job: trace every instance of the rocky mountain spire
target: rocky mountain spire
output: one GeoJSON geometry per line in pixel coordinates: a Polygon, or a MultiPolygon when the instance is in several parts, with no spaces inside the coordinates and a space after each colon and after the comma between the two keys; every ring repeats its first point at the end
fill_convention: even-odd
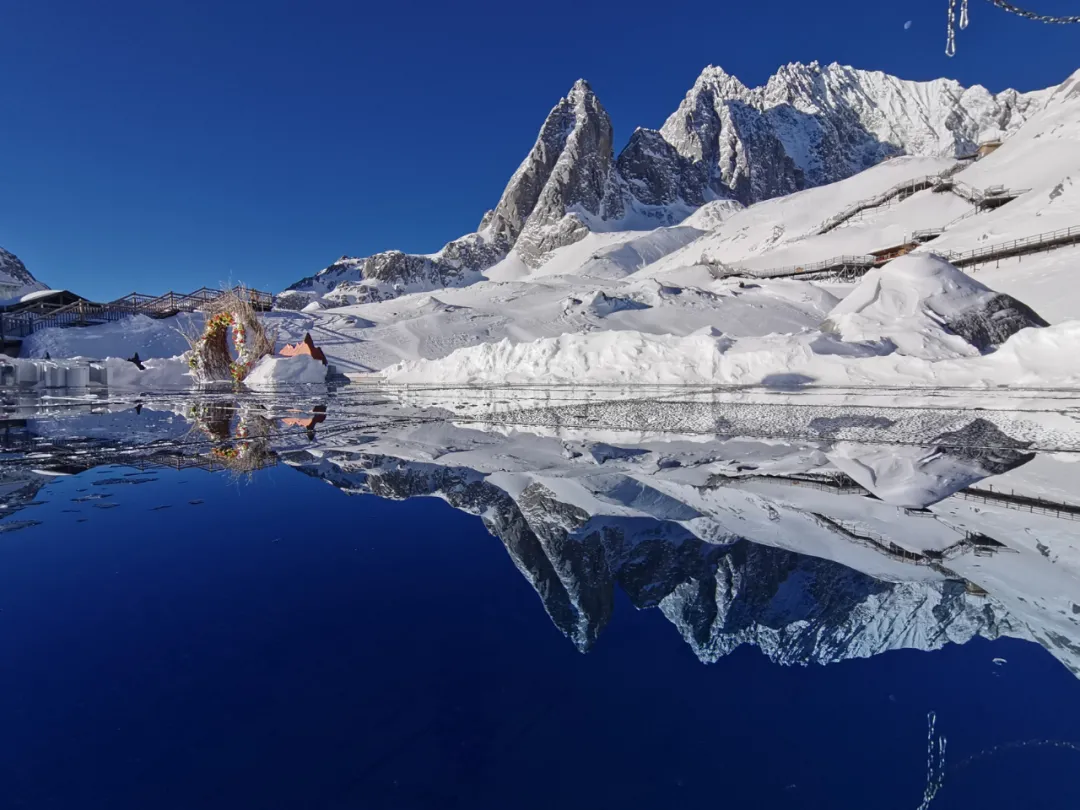
{"type": "Polygon", "coordinates": [[[613,175],[614,162],[612,125],[609,116],[586,81],[577,80],[565,98],[561,99],[550,112],[531,151],[511,178],[496,208],[484,217],[480,229],[512,243],[527,263],[537,264],[542,256],[551,250],[578,240],[588,232],[589,216],[616,217],[621,215],[621,200],[614,190],[613,175]]]}

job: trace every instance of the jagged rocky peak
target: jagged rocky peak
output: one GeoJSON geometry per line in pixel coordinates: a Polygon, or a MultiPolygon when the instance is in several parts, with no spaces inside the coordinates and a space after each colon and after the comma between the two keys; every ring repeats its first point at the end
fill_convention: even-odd
{"type": "Polygon", "coordinates": [[[550,112],[532,149],[511,178],[496,208],[484,216],[480,231],[514,244],[518,252],[527,263],[536,266],[547,252],[579,240],[587,233],[589,217],[620,217],[622,210],[614,176],[613,130],[609,116],[586,81],[577,80],[565,98],[561,99],[550,112]]]}
{"type": "Polygon", "coordinates": [[[616,161],[617,173],[625,183],[627,191],[633,198],[647,206],[668,206],[681,205],[697,208],[706,202],[703,193],[705,186],[701,174],[695,163],[682,155],[656,130],[637,128],[616,161]]]}
{"type": "Polygon", "coordinates": [[[0,247],[0,299],[10,298],[49,288],[40,282],[29,272],[23,263],[18,257],[0,247]]]}
{"type": "Polygon", "coordinates": [[[1010,90],[994,95],[981,86],[965,88],[955,81],[943,79],[927,82],[906,81],[880,72],[863,71],[848,66],[793,63],[780,68],[762,87],[751,89],[719,67],[705,68],[676,112],[665,123],[660,133],[685,157],[701,164],[709,191],[719,196],[729,196],[747,204],[791,191],[840,180],[893,155],[952,156],[970,153],[979,141],[1010,135],[1045,102],[1046,92],[1023,94],[1010,90]]]}

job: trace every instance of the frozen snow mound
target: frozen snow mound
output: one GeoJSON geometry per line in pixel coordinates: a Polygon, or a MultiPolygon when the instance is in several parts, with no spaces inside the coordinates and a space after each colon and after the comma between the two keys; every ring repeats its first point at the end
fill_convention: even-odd
{"type": "Polygon", "coordinates": [[[467,383],[496,381],[518,383],[537,381],[582,382],[630,382],[679,383],[684,381],[703,382],[717,377],[718,339],[706,336],[676,337],[627,331],[602,331],[516,343],[507,339],[458,350],[439,360],[407,361],[385,369],[383,375],[392,382],[436,382],[451,381],[467,383]]]}
{"type": "Polygon", "coordinates": [[[324,363],[308,355],[298,355],[291,357],[265,357],[253,368],[244,381],[246,387],[260,390],[299,385],[324,384],[326,379],[328,368],[324,363]]]}
{"type": "Polygon", "coordinates": [[[1023,329],[1008,339],[996,353],[965,356],[954,353],[938,359],[901,354],[891,339],[848,342],[833,334],[819,332],[740,338],[701,333],[682,337],[630,331],[599,331],[517,343],[508,339],[460,349],[440,359],[404,361],[384,369],[377,376],[392,383],[552,383],[729,384],[787,388],[809,384],[894,386],[899,385],[987,387],[1002,386],[1076,387],[1080,382],[1080,321],[1069,321],[1052,327],[1023,329]]]}
{"type": "Polygon", "coordinates": [[[193,384],[186,358],[182,356],[150,359],[144,362],[141,368],[129,360],[112,357],[98,361],[83,357],[65,358],[55,360],[2,358],[0,365],[0,387],[11,386],[21,388],[85,388],[98,387],[157,391],[187,389],[193,384]]]}
{"type": "Polygon", "coordinates": [[[822,326],[823,330],[834,332],[847,342],[891,341],[901,354],[931,360],[979,355],[992,351],[1022,329],[1030,327],[1045,327],[1049,324],[1029,307],[1011,296],[996,292],[968,276],[945,260],[933,254],[904,256],[879,269],[868,272],[850,294],[834,308],[822,326]]]}

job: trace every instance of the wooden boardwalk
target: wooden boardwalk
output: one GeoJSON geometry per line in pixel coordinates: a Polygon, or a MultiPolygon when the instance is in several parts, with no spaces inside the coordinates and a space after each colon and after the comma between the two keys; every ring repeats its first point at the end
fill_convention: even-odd
{"type": "Polygon", "coordinates": [[[0,314],[0,334],[5,338],[22,338],[44,328],[89,326],[112,322],[140,314],[155,318],[169,317],[182,312],[194,312],[200,310],[230,292],[248,296],[256,311],[269,311],[274,305],[274,295],[265,292],[241,287],[223,290],[204,287],[191,293],[178,293],[173,291],[157,296],[133,293],[111,302],[99,303],[81,300],[60,307],[45,301],[30,305],[16,312],[0,314]]]}
{"type": "MultiPolygon", "coordinates": [[[[807,279],[835,278],[841,280],[853,280],[865,274],[868,270],[883,266],[890,260],[913,250],[921,244],[920,239],[936,238],[941,232],[935,230],[916,232],[909,243],[877,254],[839,256],[813,263],[764,269],[757,269],[734,267],[721,274],[714,273],[717,277],[740,276],[755,278],[774,278],[797,277],[807,279]]],[[[1003,260],[1080,244],[1080,226],[1073,226],[962,252],[954,251],[943,251],[935,253],[960,268],[973,267],[1003,260]]]]}
{"type": "Polygon", "coordinates": [[[825,221],[808,235],[815,236],[829,232],[867,211],[904,200],[917,192],[929,189],[936,193],[952,193],[973,204],[973,214],[999,207],[1025,193],[1031,189],[1010,189],[1003,186],[995,186],[984,189],[978,189],[954,179],[953,175],[968,166],[962,162],[939,174],[922,176],[903,181],[874,196],[856,201],[825,221]]]}

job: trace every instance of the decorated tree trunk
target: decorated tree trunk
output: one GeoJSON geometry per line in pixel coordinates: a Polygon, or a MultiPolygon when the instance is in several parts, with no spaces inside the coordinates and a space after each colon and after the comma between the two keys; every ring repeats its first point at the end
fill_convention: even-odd
{"type": "Polygon", "coordinates": [[[203,333],[193,341],[188,360],[194,380],[200,384],[223,382],[242,383],[259,359],[273,353],[275,340],[267,332],[251,305],[241,296],[234,294],[217,300],[214,311],[209,312],[203,333]],[[230,336],[235,356],[230,350],[230,336]]]}

